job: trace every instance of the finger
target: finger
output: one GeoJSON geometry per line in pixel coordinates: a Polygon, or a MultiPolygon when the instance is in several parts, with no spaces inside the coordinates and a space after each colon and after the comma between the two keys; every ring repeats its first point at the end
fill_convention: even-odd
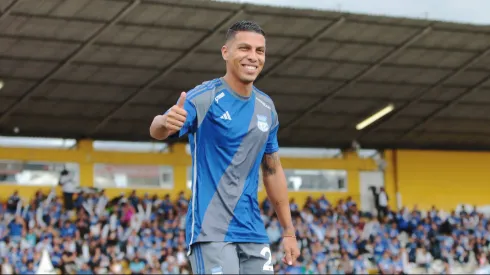
{"type": "Polygon", "coordinates": [[[176,121],[181,121],[179,122],[185,123],[186,119],[186,116],[184,115],[178,114],[177,112],[173,112],[169,114],[169,119],[172,119],[176,121]]]}
{"type": "Polygon", "coordinates": [[[173,125],[167,125],[167,126],[166,128],[171,131],[180,131],[181,127],[180,127],[173,125]]]}
{"type": "Polygon", "coordinates": [[[288,265],[292,265],[292,258],[291,251],[289,248],[285,253],[285,258],[288,265]]]}
{"type": "Polygon", "coordinates": [[[299,249],[296,249],[294,254],[295,258],[294,260],[296,261],[296,260],[300,255],[301,253],[299,249]]]}
{"type": "Polygon", "coordinates": [[[174,106],[174,108],[172,110],[176,113],[183,116],[186,116],[187,114],[186,110],[178,106],[174,106]]]}
{"type": "Polygon", "coordinates": [[[183,108],[184,106],[184,105],[186,98],[186,92],[182,92],[178,101],[177,104],[178,107],[183,108]]]}
{"type": "Polygon", "coordinates": [[[167,122],[168,126],[180,127],[178,128],[180,129],[183,125],[184,123],[181,121],[179,121],[173,118],[168,118],[167,122]]]}

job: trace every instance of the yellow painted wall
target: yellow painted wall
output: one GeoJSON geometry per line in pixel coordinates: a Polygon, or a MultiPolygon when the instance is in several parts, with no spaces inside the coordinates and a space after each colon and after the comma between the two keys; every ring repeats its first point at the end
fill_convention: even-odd
{"type": "MultiPolygon", "coordinates": [[[[92,142],[88,140],[84,140],[78,143],[77,148],[70,150],[15,148],[8,148],[0,147],[0,159],[5,159],[31,161],[76,162],[80,164],[80,181],[82,186],[89,187],[93,186],[93,163],[120,164],[161,165],[172,165],[174,169],[174,189],[156,189],[136,189],[139,194],[148,193],[161,195],[170,194],[175,198],[182,190],[189,196],[191,191],[186,188],[187,175],[186,170],[191,164],[191,158],[186,152],[184,144],[177,144],[173,146],[170,153],[142,153],[93,151],[92,142]]],[[[356,202],[360,203],[359,184],[359,171],[376,169],[373,161],[369,159],[360,159],[355,154],[347,153],[344,157],[334,159],[280,158],[284,168],[295,169],[343,169],[348,171],[347,192],[329,192],[325,193],[332,203],[351,195],[356,202]]],[[[2,190],[0,194],[0,198],[5,199],[15,190],[19,190],[22,196],[30,197],[38,190],[49,191],[53,187],[35,187],[1,184],[2,190]]],[[[294,196],[299,204],[303,204],[307,196],[320,197],[321,192],[306,191],[308,192],[290,192],[291,196],[294,196]]],[[[133,189],[109,188],[105,190],[109,197],[117,196],[122,192],[129,193],[133,189]]],[[[265,191],[260,191],[259,196],[260,201],[266,196],[265,191]]]]}
{"type": "MultiPolygon", "coordinates": [[[[445,209],[451,209],[460,203],[483,205],[490,204],[490,153],[468,152],[421,151],[399,150],[386,150],[384,154],[387,165],[385,172],[385,186],[390,198],[390,204],[395,210],[397,206],[396,193],[400,192],[403,206],[413,207],[416,203],[421,209],[427,209],[434,204],[445,209]]],[[[157,165],[172,165],[174,169],[174,188],[169,190],[163,189],[136,189],[139,194],[147,193],[162,195],[169,193],[174,197],[182,190],[189,196],[190,192],[185,185],[187,178],[186,168],[191,165],[191,157],[186,153],[184,144],[173,145],[171,153],[140,153],[118,152],[102,152],[93,150],[91,141],[86,140],[80,142],[75,150],[66,150],[17,148],[6,148],[0,147],[0,159],[10,159],[32,161],[77,162],[80,166],[81,185],[89,187],[93,185],[93,163],[157,165]]],[[[359,171],[366,170],[373,170],[377,167],[371,159],[359,159],[355,154],[347,153],[344,158],[336,159],[281,158],[284,168],[295,169],[345,169],[348,173],[348,192],[325,192],[328,198],[332,203],[351,195],[356,202],[360,202],[359,171]]],[[[0,198],[6,198],[15,190],[19,190],[23,196],[30,197],[39,189],[48,192],[53,187],[35,187],[1,184],[0,198]]],[[[307,196],[319,197],[323,192],[302,191],[289,193],[296,198],[298,204],[302,204],[307,196]]],[[[122,192],[129,193],[131,189],[109,188],[105,190],[110,197],[118,195],[122,192]]],[[[266,195],[265,191],[261,191],[258,196],[261,201],[266,195]]]]}
{"type": "Polygon", "coordinates": [[[397,173],[399,189],[402,195],[402,202],[405,206],[412,207],[417,204],[422,209],[427,209],[434,205],[447,210],[454,209],[457,205],[462,203],[476,205],[490,205],[490,152],[460,152],[438,151],[413,151],[397,150],[397,173]]]}
{"type": "MultiPolygon", "coordinates": [[[[174,165],[174,179],[175,181],[173,189],[163,189],[159,188],[151,189],[136,189],[138,194],[148,193],[153,194],[163,195],[168,193],[175,197],[179,192],[185,188],[186,172],[186,167],[192,163],[185,151],[185,146],[181,144],[175,145],[172,149],[173,153],[143,153],[94,151],[92,148],[92,141],[85,140],[78,143],[77,148],[73,150],[49,149],[15,148],[8,148],[0,147],[0,159],[8,159],[30,161],[74,162],[80,163],[80,186],[89,187],[93,186],[93,164],[98,163],[124,164],[159,165],[174,165]]],[[[10,195],[14,190],[18,190],[23,197],[29,197],[38,190],[49,191],[53,187],[37,187],[1,184],[1,189],[0,198],[4,199],[10,195]]],[[[123,192],[128,193],[133,189],[125,188],[106,188],[106,192],[109,197],[117,196],[123,192]]],[[[56,187],[57,191],[60,192],[60,188],[56,187]]]]}

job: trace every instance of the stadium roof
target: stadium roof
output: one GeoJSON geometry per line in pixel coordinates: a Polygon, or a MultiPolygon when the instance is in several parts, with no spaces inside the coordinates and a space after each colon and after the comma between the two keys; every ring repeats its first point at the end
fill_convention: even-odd
{"type": "Polygon", "coordinates": [[[0,135],[16,135],[14,128],[19,127],[19,135],[120,140],[149,140],[148,128],[152,118],[174,104],[181,90],[186,90],[206,80],[223,75],[224,66],[219,52],[227,26],[240,19],[254,20],[261,24],[268,34],[266,67],[256,85],[272,97],[280,116],[281,128],[279,135],[280,143],[285,146],[346,147],[356,138],[364,148],[427,148],[490,149],[490,27],[322,11],[292,9],[210,1],[172,0],[133,1],[125,0],[76,0],[24,1],[2,0],[0,6],[0,77],[6,86],[0,91],[0,135]],[[357,131],[354,125],[389,103],[394,103],[396,108],[391,115],[363,131],[357,131]]]}

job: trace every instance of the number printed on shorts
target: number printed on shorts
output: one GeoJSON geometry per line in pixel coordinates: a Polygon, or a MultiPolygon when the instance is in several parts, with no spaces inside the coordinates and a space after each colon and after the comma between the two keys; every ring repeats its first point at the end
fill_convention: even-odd
{"type": "Polygon", "coordinates": [[[272,260],[272,256],[269,246],[268,248],[267,246],[262,249],[260,254],[265,257],[269,257],[268,258],[267,262],[263,265],[263,270],[266,271],[273,271],[273,265],[271,264],[272,260]]]}

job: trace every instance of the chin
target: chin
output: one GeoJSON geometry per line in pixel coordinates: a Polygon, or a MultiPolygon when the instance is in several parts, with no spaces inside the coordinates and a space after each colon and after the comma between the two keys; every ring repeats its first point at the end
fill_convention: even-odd
{"type": "Polygon", "coordinates": [[[243,76],[239,79],[244,83],[248,83],[246,84],[254,82],[256,80],[257,76],[243,76]]]}

